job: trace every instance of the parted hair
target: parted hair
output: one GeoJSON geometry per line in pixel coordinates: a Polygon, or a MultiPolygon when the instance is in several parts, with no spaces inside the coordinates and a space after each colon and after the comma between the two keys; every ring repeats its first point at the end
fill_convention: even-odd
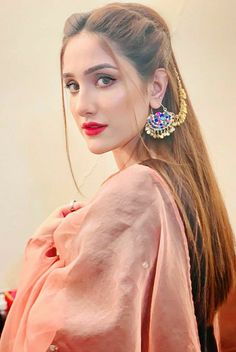
{"type": "MultiPolygon", "coordinates": [[[[225,300],[234,283],[235,275],[235,256],[234,237],[222,196],[215,177],[197,118],[187,93],[187,114],[185,122],[180,126],[169,136],[162,139],[154,139],[142,130],[139,134],[139,139],[135,150],[138,160],[144,160],[144,164],[156,170],[168,184],[180,212],[185,228],[189,249],[191,269],[192,289],[194,293],[195,311],[198,321],[211,325],[216,311],[225,300]]],[[[153,76],[156,68],[164,68],[168,76],[168,83],[162,103],[170,111],[178,114],[180,101],[179,103],[178,87],[175,73],[176,69],[182,82],[183,89],[187,92],[172,49],[169,29],[165,21],[154,9],[137,3],[117,3],[108,4],[88,12],[70,15],[65,24],[60,58],[61,62],[61,75],[63,66],[63,57],[67,44],[71,38],[83,31],[96,34],[101,41],[101,45],[112,55],[124,77],[129,78],[125,68],[120,65],[117,53],[124,56],[135,68],[144,86],[153,76]]],[[[67,127],[62,77],[61,76],[62,90],[63,110],[65,126],[67,154],[74,182],[77,186],[71,165],[68,147],[67,127]]]]}

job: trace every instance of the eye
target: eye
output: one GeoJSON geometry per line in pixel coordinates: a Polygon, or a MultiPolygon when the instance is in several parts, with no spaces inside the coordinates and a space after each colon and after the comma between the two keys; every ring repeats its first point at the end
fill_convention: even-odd
{"type": "MultiPolygon", "coordinates": [[[[107,75],[97,75],[96,85],[100,87],[101,88],[103,88],[111,85],[113,81],[115,81],[117,80],[107,75]]],[[[79,90],[79,85],[75,81],[71,81],[67,83],[66,83],[64,87],[65,88],[69,90],[71,94],[74,94],[78,92],[79,90]]]]}
{"type": "Polygon", "coordinates": [[[72,81],[73,82],[69,82],[65,84],[64,88],[68,89],[70,92],[71,93],[76,93],[79,89],[79,85],[76,83],[72,81]]]}
{"type": "Polygon", "coordinates": [[[111,82],[116,80],[115,79],[109,76],[105,75],[101,76],[99,76],[97,81],[97,83],[101,88],[102,87],[110,86],[113,83],[111,82]],[[100,83],[98,83],[98,82],[102,82],[100,83]]]}

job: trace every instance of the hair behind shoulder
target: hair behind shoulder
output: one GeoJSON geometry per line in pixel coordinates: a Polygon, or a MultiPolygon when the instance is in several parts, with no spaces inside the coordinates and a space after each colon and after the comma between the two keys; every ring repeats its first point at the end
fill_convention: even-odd
{"type": "MultiPolygon", "coordinates": [[[[199,318],[211,325],[215,312],[226,298],[231,288],[234,284],[236,264],[235,260],[234,237],[222,196],[217,183],[202,136],[199,124],[187,94],[187,120],[168,137],[162,140],[154,139],[142,131],[136,151],[138,160],[148,159],[145,164],[158,171],[170,187],[184,223],[188,242],[192,270],[191,274],[197,293],[194,301],[198,307],[199,318]]],[[[83,30],[97,34],[116,61],[119,62],[110,44],[116,45],[119,50],[134,66],[143,82],[147,82],[152,76],[157,68],[165,68],[168,75],[168,86],[162,103],[170,111],[178,113],[180,104],[175,69],[177,70],[183,86],[186,91],[171,45],[169,29],[162,17],[154,10],[146,6],[135,3],[120,3],[116,2],[101,7],[87,13],[75,14],[69,17],[65,25],[63,43],[61,51],[61,70],[63,63],[63,57],[66,46],[70,38],[78,34],[83,30]]],[[[67,154],[73,178],[78,189],[73,173],[69,155],[64,98],[62,85],[62,92],[66,139],[67,154]]]]}

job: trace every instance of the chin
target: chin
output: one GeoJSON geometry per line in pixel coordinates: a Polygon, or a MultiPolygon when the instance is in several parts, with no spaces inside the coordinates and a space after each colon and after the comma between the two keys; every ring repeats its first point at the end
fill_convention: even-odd
{"type": "Polygon", "coordinates": [[[112,149],[108,147],[102,146],[88,146],[89,149],[91,153],[95,154],[99,154],[97,155],[101,154],[111,151],[112,149]]]}

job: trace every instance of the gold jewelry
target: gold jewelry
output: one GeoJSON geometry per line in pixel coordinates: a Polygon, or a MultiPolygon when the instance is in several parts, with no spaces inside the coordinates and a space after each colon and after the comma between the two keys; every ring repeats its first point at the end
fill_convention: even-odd
{"type": "Polygon", "coordinates": [[[163,112],[156,112],[155,114],[151,108],[151,113],[148,117],[145,126],[145,132],[149,135],[153,137],[154,139],[158,138],[162,139],[166,136],[168,136],[175,131],[175,127],[180,125],[185,121],[187,113],[186,93],[183,87],[177,71],[175,67],[174,68],[175,74],[177,79],[180,110],[178,114],[174,114],[173,112],[169,112],[166,107],[161,104],[162,109],[163,107],[163,112]]]}

